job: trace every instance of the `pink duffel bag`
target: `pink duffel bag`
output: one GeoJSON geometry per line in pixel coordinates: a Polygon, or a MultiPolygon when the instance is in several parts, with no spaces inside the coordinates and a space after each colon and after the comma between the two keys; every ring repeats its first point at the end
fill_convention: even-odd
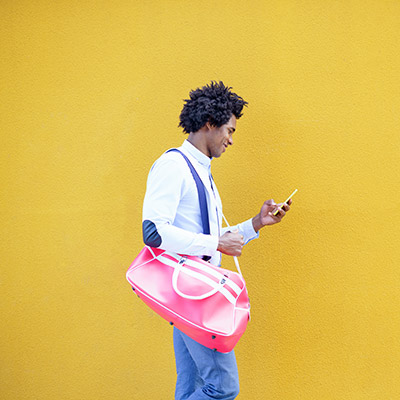
{"type": "Polygon", "coordinates": [[[195,256],[184,256],[158,249],[145,246],[133,262],[126,275],[128,281],[137,295],[142,300],[153,310],[170,323],[199,343],[207,347],[223,353],[230,352],[234,347],[246,329],[250,314],[250,306],[246,286],[236,259],[235,262],[239,273],[215,266],[195,256]]]}

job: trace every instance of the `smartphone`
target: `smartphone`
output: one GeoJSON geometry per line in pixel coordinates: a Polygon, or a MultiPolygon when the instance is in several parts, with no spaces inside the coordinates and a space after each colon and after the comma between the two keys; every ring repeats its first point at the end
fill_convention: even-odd
{"type": "MultiPolygon", "coordinates": [[[[288,203],[288,202],[298,190],[299,189],[295,189],[293,193],[288,197],[282,205],[286,203],[288,203]]],[[[279,212],[279,210],[276,210],[273,214],[275,217],[279,212]]]]}

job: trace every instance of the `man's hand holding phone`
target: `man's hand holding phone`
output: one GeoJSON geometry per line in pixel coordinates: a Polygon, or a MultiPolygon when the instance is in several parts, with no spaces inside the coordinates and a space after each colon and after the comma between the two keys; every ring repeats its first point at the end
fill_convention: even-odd
{"type": "Polygon", "coordinates": [[[253,223],[253,227],[256,232],[260,230],[264,226],[279,223],[289,210],[292,203],[292,196],[297,192],[297,188],[283,203],[276,204],[272,199],[265,201],[261,208],[260,213],[255,216],[252,221],[253,223]]]}

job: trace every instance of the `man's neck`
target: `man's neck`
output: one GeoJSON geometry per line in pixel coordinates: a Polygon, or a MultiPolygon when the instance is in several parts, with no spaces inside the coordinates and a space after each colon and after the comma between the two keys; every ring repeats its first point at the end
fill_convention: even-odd
{"type": "Polygon", "coordinates": [[[187,139],[187,141],[208,157],[211,158],[207,149],[206,143],[204,139],[204,134],[205,133],[200,130],[199,131],[190,133],[187,139]]]}

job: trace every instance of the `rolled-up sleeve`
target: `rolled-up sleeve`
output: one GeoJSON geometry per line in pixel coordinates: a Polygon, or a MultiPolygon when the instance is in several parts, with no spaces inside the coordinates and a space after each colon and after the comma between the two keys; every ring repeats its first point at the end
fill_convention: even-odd
{"type": "Polygon", "coordinates": [[[185,190],[183,168],[187,168],[186,164],[182,163],[173,157],[166,155],[155,162],[148,176],[146,192],[143,205],[143,239],[145,244],[154,247],[158,247],[168,251],[190,255],[203,255],[212,256],[216,253],[218,245],[218,236],[207,235],[178,227],[173,225],[179,204],[185,190]]]}

